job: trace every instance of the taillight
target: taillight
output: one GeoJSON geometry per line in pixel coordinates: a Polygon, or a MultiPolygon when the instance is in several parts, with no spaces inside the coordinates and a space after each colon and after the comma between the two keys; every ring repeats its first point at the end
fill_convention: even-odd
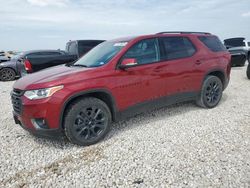
{"type": "Polygon", "coordinates": [[[28,72],[32,72],[32,66],[29,60],[26,59],[24,62],[24,66],[26,71],[28,72]]]}

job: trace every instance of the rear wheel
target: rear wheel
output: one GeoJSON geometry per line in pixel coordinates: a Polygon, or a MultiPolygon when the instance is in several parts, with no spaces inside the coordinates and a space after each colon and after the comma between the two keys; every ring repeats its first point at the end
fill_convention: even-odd
{"type": "Polygon", "coordinates": [[[111,120],[111,113],[107,105],[102,101],[96,98],[84,98],[86,99],[79,100],[70,105],[67,111],[65,118],[64,125],[65,129],[65,133],[67,137],[71,142],[82,146],[91,145],[96,143],[103,139],[108,132],[110,128],[111,120]]]}
{"type": "Polygon", "coordinates": [[[250,61],[248,64],[247,71],[247,76],[249,80],[250,78],[250,61]]]}
{"type": "Polygon", "coordinates": [[[5,81],[11,81],[15,79],[16,75],[15,71],[13,69],[9,68],[4,68],[0,70],[0,80],[5,81]]]}
{"type": "Polygon", "coordinates": [[[203,83],[202,89],[200,94],[196,102],[197,104],[198,105],[205,108],[212,108],[216,106],[217,106],[220,101],[222,96],[223,88],[222,82],[218,77],[210,75],[211,76],[207,76],[203,83]]]}

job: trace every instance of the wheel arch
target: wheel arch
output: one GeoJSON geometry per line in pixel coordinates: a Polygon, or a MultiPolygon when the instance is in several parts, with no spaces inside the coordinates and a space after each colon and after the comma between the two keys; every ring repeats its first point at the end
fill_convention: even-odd
{"type": "Polygon", "coordinates": [[[111,112],[113,122],[114,121],[116,121],[117,117],[117,109],[115,100],[112,94],[106,89],[96,89],[92,90],[89,90],[77,93],[70,96],[64,103],[60,113],[60,122],[59,127],[63,129],[65,128],[63,126],[66,109],[70,106],[69,105],[76,101],[81,99],[85,97],[93,97],[101,100],[106,103],[109,108],[111,112]]]}
{"type": "Polygon", "coordinates": [[[224,90],[225,89],[227,85],[227,81],[225,72],[223,70],[219,69],[216,69],[212,70],[206,73],[203,79],[203,83],[204,81],[205,80],[207,76],[212,75],[218,77],[222,82],[224,90]]]}
{"type": "MultiPolygon", "coordinates": [[[[0,71],[1,71],[5,69],[9,69],[13,71],[14,71],[15,74],[14,81],[18,75],[16,71],[13,67],[9,67],[5,66],[7,67],[0,67],[0,71]]],[[[3,81],[1,79],[0,77],[0,81],[3,81]]]]}
{"type": "Polygon", "coordinates": [[[14,71],[17,76],[17,71],[12,67],[7,66],[5,67],[0,67],[0,70],[6,69],[10,69],[14,71]]]}

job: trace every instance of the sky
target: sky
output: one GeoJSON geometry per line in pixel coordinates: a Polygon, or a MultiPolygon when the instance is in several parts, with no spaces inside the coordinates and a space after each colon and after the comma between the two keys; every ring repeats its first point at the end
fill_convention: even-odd
{"type": "Polygon", "coordinates": [[[203,31],[210,32],[218,36],[222,40],[226,38],[242,36],[250,40],[250,0],[167,0],[0,0],[0,50],[10,50],[19,51],[39,49],[65,49],[65,45],[69,40],[84,39],[105,39],[105,40],[122,37],[156,33],[163,31],[203,31]]]}

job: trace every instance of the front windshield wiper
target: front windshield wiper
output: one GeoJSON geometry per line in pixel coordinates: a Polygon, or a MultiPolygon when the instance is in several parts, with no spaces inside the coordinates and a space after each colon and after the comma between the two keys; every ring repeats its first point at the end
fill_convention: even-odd
{"type": "Polygon", "coordinates": [[[86,65],[78,64],[74,64],[70,66],[83,67],[89,67],[86,65]]]}

